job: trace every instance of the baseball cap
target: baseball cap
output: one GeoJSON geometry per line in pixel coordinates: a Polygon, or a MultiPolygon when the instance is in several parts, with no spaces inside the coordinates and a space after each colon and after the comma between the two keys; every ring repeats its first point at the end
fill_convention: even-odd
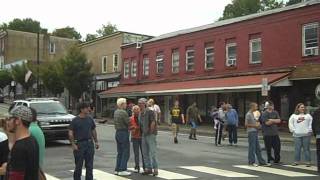
{"type": "Polygon", "coordinates": [[[13,108],[10,112],[10,116],[21,118],[23,120],[28,122],[32,122],[33,120],[32,112],[31,109],[25,106],[20,106],[13,108]]]}

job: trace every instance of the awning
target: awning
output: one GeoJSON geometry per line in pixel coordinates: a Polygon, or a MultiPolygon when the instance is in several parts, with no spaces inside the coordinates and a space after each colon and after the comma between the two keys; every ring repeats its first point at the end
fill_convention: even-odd
{"type": "Polygon", "coordinates": [[[122,74],[118,73],[113,73],[111,74],[104,74],[96,75],[95,78],[97,81],[105,80],[109,80],[120,79],[120,75],[122,74]]]}
{"type": "Polygon", "coordinates": [[[296,67],[296,68],[292,73],[289,78],[291,80],[296,80],[313,79],[319,79],[320,77],[320,64],[307,64],[300,66],[296,67]]]}
{"type": "Polygon", "coordinates": [[[268,84],[271,85],[279,82],[284,79],[287,79],[288,73],[276,73],[274,74],[256,75],[232,77],[211,79],[201,80],[183,81],[179,82],[157,83],[153,83],[136,85],[125,85],[114,88],[100,93],[100,98],[109,97],[132,97],[139,96],[162,95],[190,94],[197,94],[225,92],[240,92],[261,91],[262,85],[262,78],[268,78],[268,84]]]}

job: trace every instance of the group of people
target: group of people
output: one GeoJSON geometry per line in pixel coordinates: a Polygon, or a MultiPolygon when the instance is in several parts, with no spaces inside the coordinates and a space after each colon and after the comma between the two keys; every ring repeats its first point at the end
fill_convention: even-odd
{"type": "Polygon", "coordinates": [[[41,180],[44,176],[42,169],[43,169],[44,158],[45,150],[45,140],[44,135],[37,123],[37,115],[34,109],[23,106],[19,106],[11,110],[9,114],[2,118],[0,122],[0,126],[3,132],[0,132],[0,180],[41,180]]]}

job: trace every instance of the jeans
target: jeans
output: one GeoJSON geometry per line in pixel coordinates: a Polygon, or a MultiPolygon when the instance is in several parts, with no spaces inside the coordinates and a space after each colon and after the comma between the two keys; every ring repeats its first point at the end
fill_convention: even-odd
{"type": "Polygon", "coordinates": [[[237,144],[237,126],[235,125],[227,125],[229,136],[229,143],[232,144],[237,144]]]}
{"type": "Polygon", "coordinates": [[[275,163],[279,163],[280,162],[280,158],[281,144],[280,139],[278,135],[274,135],[276,136],[264,136],[265,147],[267,152],[267,158],[268,164],[273,159],[271,152],[273,148],[274,154],[274,161],[275,163]]]}
{"type": "Polygon", "coordinates": [[[143,169],[145,169],[145,166],[143,161],[142,146],[142,139],[140,138],[132,138],[132,142],[134,154],[135,166],[135,168],[140,168],[140,159],[139,157],[141,152],[142,160],[143,169]]]}
{"type": "Polygon", "coordinates": [[[295,162],[299,162],[301,159],[301,148],[303,148],[303,150],[305,161],[310,162],[311,162],[310,148],[310,144],[311,136],[304,136],[302,137],[294,137],[295,147],[295,162]]]}
{"type": "Polygon", "coordinates": [[[317,154],[317,162],[318,172],[320,172],[320,138],[317,138],[316,140],[317,154]]]}
{"type": "Polygon", "coordinates": [[[145,167],[145,168],[149,170],[152,169],[158,169],[158,163],[156,151],[157,149],[156,135],[152,134],[148,135],[144,135],[142,138],[142,148],[143,156],[145,167]]]}
{"type": "Polygon", "coordinates": [[[115,138],[117,143],[117,155],[116,166],[115,171],[117,172],[126,171],[127,169],[127,163],[129,159],[130,155],[130,147],[129,134],[128,130],[118,130],[117,129],[115,138]]]}
{"type": "Polygon", "coordinates": [[[221,140],[223,135],[223,127],[224,125],[220,123],[217,125],[217,127],[215,135],[215,145],[221,144],[221,140]]]}
{"type": "Polygon", "coordinates": [[[74,151],[75,166],[75,170],[73,175],[74,179],[75,180],[81,180],[82,173],[83,161],[85,161],[86,175],[86,180],[93,180],[93,169],[94,151],[94,143],[91,141],[83,141],[81,142],[77,142],[78,150],[74,151]]]}
{"type": "Polygon", "coordinates": [[[257,157],[259,164],[266,164],[266,163],[262,156],[261,151],[261,150],[258,138],[258,132],[256,131],[252,132],[249,132],[248,135],[248,139],[249,147],[248,156],[249,164],[251,164],[255,163],[255,157],[257,157]]]}

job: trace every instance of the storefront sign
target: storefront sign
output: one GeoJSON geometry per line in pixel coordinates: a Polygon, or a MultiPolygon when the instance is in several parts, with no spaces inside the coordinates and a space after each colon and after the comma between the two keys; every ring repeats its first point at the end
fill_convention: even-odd
{"type": "Polygon", "coordinates": [[[268,89],[269,91],[268,83],[268,79],[266,78],[262,78],[262,89],[261,90],[262,96],[268,96],[268,89]]]}
{"type": "Polygon", "coordinates": [[[320,100],[320,85],[319,83],[316,87],[315,91],[315,95],[318,100],[320,100]]]}

